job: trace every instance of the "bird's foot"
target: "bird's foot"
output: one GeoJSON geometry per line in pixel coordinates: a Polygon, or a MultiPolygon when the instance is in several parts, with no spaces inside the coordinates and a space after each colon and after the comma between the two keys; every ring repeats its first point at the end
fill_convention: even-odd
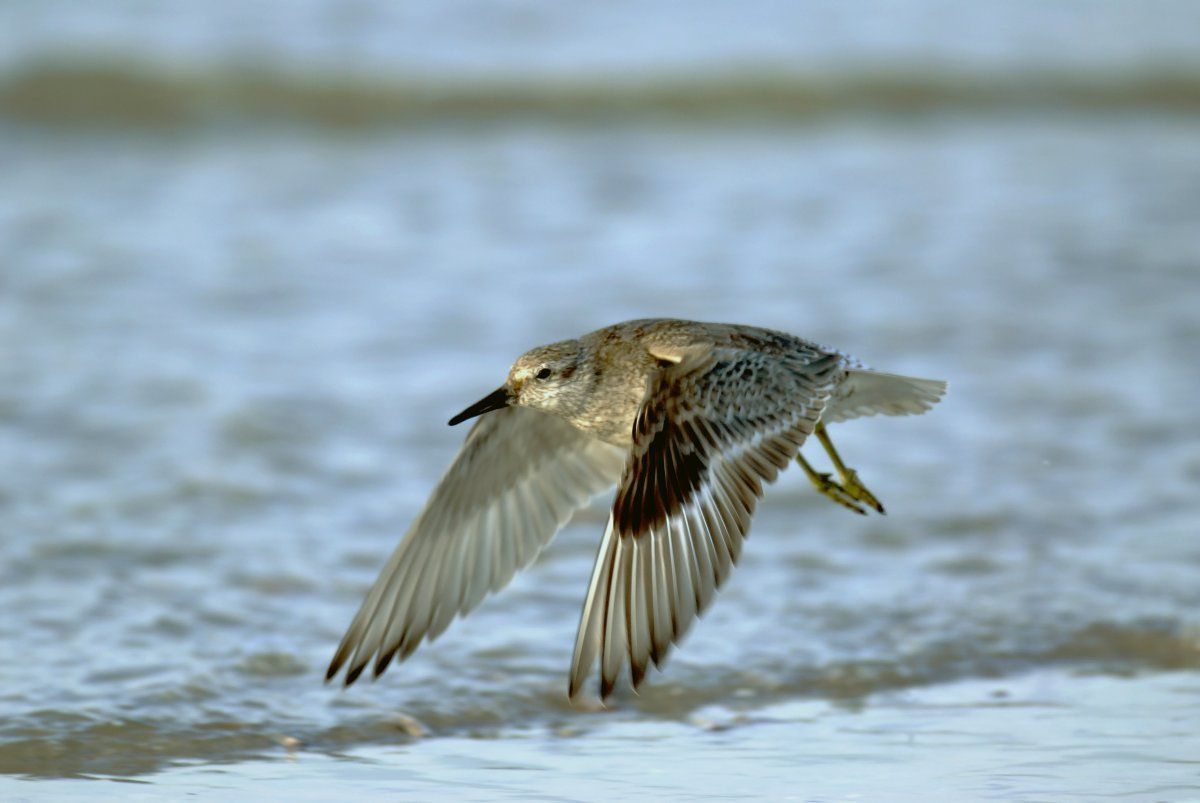
{"type": "Polygon", "coordinates": [[[859,479],[856,470],[846,467],[841,473],[842,483],[837,486],[840,491],[852,499],[862,503],[874,509],[881,514],[887,514],[884,507],[859,479]]]}
{"type": "Polygon", "coordinates": [[[809,478],[818,492],[824,495],[833,501],[861,515],[866,515],[866,510],[856,503],[856,497],[846,488],[832,479],[830,473],[817,472],[809,472],[809,478]]]}

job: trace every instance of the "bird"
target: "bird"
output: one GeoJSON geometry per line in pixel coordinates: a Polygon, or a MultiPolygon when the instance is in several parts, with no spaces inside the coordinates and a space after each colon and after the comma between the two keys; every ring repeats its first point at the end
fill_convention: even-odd
{"type": "Polygon", "coordinates": [[[369,666],[376,678],[393,662],[405,659],[511,580],[592,497],[616,487],[581,613],[568,679],[568,698],[576,701],[593,669],[599,668],[599,700],[607,700],[624,677],[636,693],[651,664],[659,668],[698,616],[704,612],[738,560],[763,488],[795,460],[819,492],[858,514],[885,509],[835,450],[826,426],[862,416],[923,414],[944,396],[947,382],[877,371],[845,353],[784,332],[753,326],[657,318],[628,321],[527,351],[512,364],[503,385],[448,420],[451,426],[476,418],[463,445],[367,593],[328,666],[326,683],[345,668],[344,686],[352,685],[369,666]],[[839,478],[817,471],[799,452],[810,434],[826,449],[839,478]]]}

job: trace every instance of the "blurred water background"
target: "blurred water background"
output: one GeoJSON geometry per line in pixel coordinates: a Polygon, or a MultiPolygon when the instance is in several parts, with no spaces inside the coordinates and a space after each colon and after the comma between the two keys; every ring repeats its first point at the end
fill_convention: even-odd
{"type": "Polygon", "coordinates": [[[636,3],[318,1],[193,2],[0,3],[0,774],[3,797],[231,796],[578,799],[760,795],[781,799],[1179,799],[1200,797],[1200,5],[1190,2],[636,3]],[[627,318],[661,315],[764,324],[833,344],[881,368],[951,380],[950,397],[925,418],[852,421],[833,432],[844,454],[888,507],[889,516],[860,519],[819,498],[795,470],[767,492],[739,570],[663,673],[604,712],[569,708],[564,675],[605,505],[582,512],[514,586],[372,686],[323,687],[322,670],[361,596],[462,439],[444,420],[496,385],[521,350],[627,318]]]}

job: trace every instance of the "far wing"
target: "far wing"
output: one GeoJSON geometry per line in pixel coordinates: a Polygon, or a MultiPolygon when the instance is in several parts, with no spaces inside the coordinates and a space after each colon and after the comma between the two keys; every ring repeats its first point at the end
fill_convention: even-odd
{"type": "Polygon", "coordinates": [[[946,392],[947,385],[944,381],[912,377],[876,371],[864,368],[853,368],[847,371],[846,380],[840,384],[827,406],[823,419],[826,424],[867,416],[880,415],[896,416],[901,415],[919,415],[931,409],[946,392]]]}
{"type": "Polygon", "coordinates": [[[557,417],[525,408],[508,408],[484,415],[470,431],[461,450],[371,588],[332,659],[326,678],[331,679],[347,664],[346,685],[353,683],[374,657],[374,675],[382,673],[395,655],[404,660],[426,638],[435,639],[457,615],[471,611],[487,594],[506,586],[517,570],[527,565],[569,518],[594,495],[611,487],[621,474],[625,451],[591,438],[557,417]]]}
{"type": "Polygon", "coordinates": [[[771,353],[752,349],[691,347],[659,356],[665,365],[652,379],[634,425],[634,440],[597,559],[580,623],[570,677],[570,694],[574,698],[599,656],[601,698],[612,692],[622,666],[628,662],[634,689],[640,684],[650,660],[658,665],[706,606],[737,560],[764,482],[770,482],[789,464],[815,426],[835,384],[844,374],[840,356],[816,349],[771,353]]]}

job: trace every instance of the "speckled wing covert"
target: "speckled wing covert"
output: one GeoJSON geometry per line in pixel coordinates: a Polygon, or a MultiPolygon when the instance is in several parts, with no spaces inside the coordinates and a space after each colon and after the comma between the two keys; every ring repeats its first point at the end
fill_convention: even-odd
{"type": "Polygon", "coordinates": [[[485,415],[474,425],[455,459],[376,580],[337,649],[326,674],[329,681],[346,665],[346,685],[352,684],[374,658],[374,675],[382,673],[393,658],[406,659],[425,638],[434,639],[459,615],[471,611],[486,595],[507,585],[517,570],[527,565],[579,507],[596,494],[613,486],[620,476],[626,451],[589,437],[557,417],[525,408],[508,408],[485,415]]]}
{"type": "Polygon", "coordinates": [[[623,665],[628,664],[632,686],[637,689],[651,660],[660,668],[668,652],[707,605],[736,562],[763,486],[789,465],[816,424],[833,389],[845,373],[843,357],[816,348],[762,349],[700,346],[650,351],[665,366],[652,376],[634,425],[634,440],[599,551],[581,617],[570,674],[569,693],[574,698],[599,657],[601,699],[611,694],[623,665]]]}

